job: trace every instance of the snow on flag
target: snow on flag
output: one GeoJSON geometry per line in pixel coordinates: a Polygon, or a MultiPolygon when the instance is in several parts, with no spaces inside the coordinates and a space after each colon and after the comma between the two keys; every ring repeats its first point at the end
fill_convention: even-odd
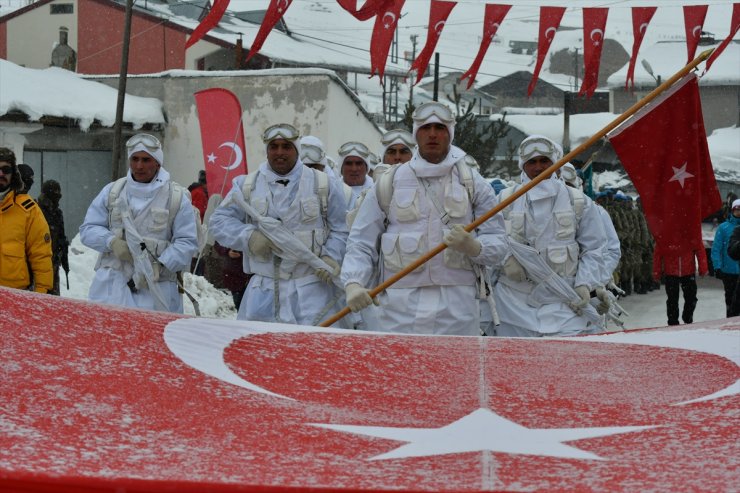
{"type": "Polygon", "coordinates": [[[258,32],[250,47],[248,55],[246,59],[248,61],[255,55],[258,53],[267,37],[274,27],[281,19],[291,4],[293,0],[271,0],[267,10],[265,13],[262,23],[258,32]]]}
{"type": "Polygon", "coordinates": [[[585,95],[590,98],[595,91],[598,85],[598,79],[601,56],[605,38],[605,30],[608,13],[608,8],[584,8],[583,13],[584,33],[583,37],[584,45],[584,75],[579,95],[585,95]]]}
{"type": "Polygon", "coordinates": [[[656,241],[656,251],[663,251],[670,246],[673,251],[679,252],[697,249],[703,254],[701,230],[701,220],[720,209],[722,202],[715,179],[708,148],[702,113],[697,76],[693,73],[686,76],[627,121],[609,134],[608,138],[639,194],[648,225],[656,241]]]}
{"type": "Polygon", "coordinates": [[[214,0],[212,7],[206,16],[197,27],[193,31],[190,37],[185,44],[186,51],[191,46],[201,39],[214,27],[219,23],[229,5],[230,0],[214,0]]]}
{"type": "Polygon", "coordinates": [[[238,99],[234,94],[224,88],[212,88],[194,93],[198,113],[209,197],[216,194],[224,196],[230,180],[237,176],[247,173],[247,166],[242,121],[242,110],[238,99]]]}
{"type": "Polygon", "coordinates": [[[448,17],[457,3],[443,0],[432,0],[431,4],[427,38],[424,47],[412,64],[409,71],[416,71],[416,80],[414,84],[418,83],[424,75],[431,57],[443,30],[448,17]]]}
{"type": "Polygon", "coordinates": [[[527,96],[531,96],[535,88],[546,54],[549,49],[566,9],[563,7],[541,7],[540,10],[539,36],[537,54],[537,60],[534,72],[528,88],[527,96]]]}
{"type": "Polygon", "coordinates": [[[632,7],[633,42],[633,46],[625,85],[625,89],[629,90],[634,87],[634,73],[637,56],[648,26],[657,8],[655,7],[632,7]]]}
{"type": "Polygon", "coordinates": [[[467,90],[474,84],[477,74],[487,51],[497,31],[511,7],[511,5],[486,4],[484,19],[483,35],[480,47],[478,53],[469,70],[461,76],[461,80],[468,78],[467,90]]]}

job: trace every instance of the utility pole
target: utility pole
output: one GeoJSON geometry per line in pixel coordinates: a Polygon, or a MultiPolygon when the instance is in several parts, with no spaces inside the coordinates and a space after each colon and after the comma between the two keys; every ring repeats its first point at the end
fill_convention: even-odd
{"type": "MultiPolygon", "coordinates": [[[[416,52],[416,47],[418,36],[419,35],[411,35],[410,37],[412,44],[412,59],[411,61],[415,60],[416,52]]],[[[413,106],[413,90],[414,82],[415,81],[411,80],[410,87],[409,101],[412,106],[413,106]]]]}
{"type": "Polygon", "coordinates": [[[124,28],[118,91],[116,114],[114,128],[114,137],[112,153],[112,177],[113,181],[126,174],[126,168],[121,162],[122,132],[123,116],[126,88],[128,65],[133,0],[127,0],[125,12],[125,21],[124,28]]]}
{"type": "Polygon", "coordinates": [[[435,63],[434,74],[433,97],[433,101],[438,101],[439,77],[439,59],[440,57],[438,52],[435,52],[435,63]]]}

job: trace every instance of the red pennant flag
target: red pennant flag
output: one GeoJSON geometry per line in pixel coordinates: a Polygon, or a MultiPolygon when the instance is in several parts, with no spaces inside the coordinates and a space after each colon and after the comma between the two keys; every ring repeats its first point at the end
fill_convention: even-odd
{"type": "Polygon", "coordinates": [[[735,3],[733,6],[733,11],[729,35],[724,40],[714,51],[706,62],[704,73],[706,73],[714,62],[726,48],[740,29],[740,3],[735,3]]]}
{"type": "Polygon", "coordinates": [[[469,70],[461,76],[461,80],[468,78],[467,90],[473,85],[475,78],[490,45],[500,25],[511,7],[511,5],[503,5],[487,4],[485,8],[483,35],[481,44],[478,53],[469,70]]]}
{"type": "Polygon", "coordinates": [[[708,148],[697,78],[696,74],[689,74],[640,111],[623,125],[608,135],[609,140],[640,195],[644,212],[651,232],[656,239],[656,251],[672,251],[678,253],[698,249],[703,254],[701,220],[721,208],[722,201],[715,179],[708,148]]]}
{"type": "Polygon", "coordinates": [[[630,59],[625,87],[627,89],[634,87],[634,71],[638,53],[645,35],[646,30],[657,8],[655,7],[633,7],[632,10],[633,35],[634,39],[633,43],[632,54],[630,59]]]}
{"type": "Polygon", "coordinates": [[[566,8],[560,7],[540,7],[540,13],[539,34],[537,56],[537,60],[533,76],[528,87],[528,97],[533,92],[546,55],[553,40],[556,32],[566,8]]]}
{"type": "Polygon", "coordinates": [[[608,12],[608,8],[583,8],[584,32],[583,31],[584,44],[584,75],[582,85],[578,95],[585,95],[590,98],[598,86],[598,77],[601,55],[605,38],[604,32],[607,20],[608,12]]]}
{"type": "Polygon", "coordinates": [[[192,33],[185,45],[185,49],[187,49],[201,39],[214,27],[219,23],[225,12],[231,0],[214,0],[211,9],[203,20],[192,33]]]}
{"type": "Polygon", "coordinates": [[[416,84],[421,80],[430,60],[448,17],[457,3],[443,0],[432,0],[430,10],[430,15],[428,29],[428,35],[424,47],[412,64],[409,71],[416,71],[416,84]]]}
{"type": "Polygon", "coordinates": [[[371,65],[371,77],[377,73],[381,79],[383,76],[388,54],[398,20],[400,16],[400,12],[406,0],[392,0],[385,5],[383,10],[378,12],[375,21],[371,41],[370,53],[371,65]]]}
{"type": "Polygon", "coordinates": [[[365,21],[377,15],[380,11],[385,9],[391,2],[391,0],[369,0],[359,9],[356,8],[357,0],[337,0],[337,3],[345,10],[358,20],[365,21]]]}
{"type": "Polygon", "coordinates": [[[696,6],[684,6],[683,8],[688,56],[687,63],[694,59],[696,50],[701,37],[703,25],[708,9],[708,5],[698,5],[696,6]]]}
{"type": "Polygon", "coordinates": [[[255,38],[251,45],[248,55],[246,59],[248,61],[255,55],[258,53],[267,37],[277,23],[285,13],[293,0],[271,0],[268,8],[264,16],[263,21],[255,38]]]}
{"type": "Polygon", "coordinates": [[[199,119],[204,160],[209,197],[217,193],[224,197],[228,184],[234,177],[247,173],[247,166],[242,121],[242,111],[239,101],[235,95],[226,89],[218,88],[212,88],[194,93],[199,119]]]}

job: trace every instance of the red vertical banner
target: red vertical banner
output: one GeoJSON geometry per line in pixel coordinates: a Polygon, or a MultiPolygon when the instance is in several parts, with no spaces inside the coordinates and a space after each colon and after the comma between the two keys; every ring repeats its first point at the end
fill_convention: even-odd
{"type": "Polygon", "coordinates": [[[627,76],[625,85],[625,89],[630,89],[634,87],[634,73],[637,56],[648,26],[657,8],[655,7],[633,7],[632,10],[633,37],[634,37],[632,52],[629,64],[627,76]]]}
{"type": "Polygon", "coordinates": [[[584,43],[584,75],[582,85],[578,95],[585,95],[590,98],[598,86],[598,77],[601,57],[605,36],[605,30],[608,13],[608,8],[583,8],[583,17],[584,29],[583,33],[584,43]]]}
{"type": "Polygon", "coordinates": [[[506,5],[486,4],[484,19],[483,35],[479,51],[470,68],[461,76],[461,80],[468,78],[467,88],[469,89],[473,84],[476,76],[488,49],[497,31],[511,7],[511,5],[506,5]]]}
{"type": "Polygon", "coordinates": [[[416,84],[421,80],[436,46],[448,17],[457,3],[443,0],[432,0],[430,8],[430,13],[427,38],[424,46],[422,50],[410,67],[410,71],[416,71],[416,84]]]}
{"type": "Polygon", "coordinates": [[[371,41],[370,51],[371,69],[371,77],[377,73],[380,78],[383,77],[388,55],[398,21],[400,16],[400,12],[406,0],[390,0],[376,15],[371,41]]]}
{"type": "Polygon", "coordinates": [[[292,2],[292,0],[271,0],[267,10],[264,16],[263,21],[257,34],[250,47],[248,55],[246,59],[247,61],[258,53],[267,37],[277,23],[285,13],[292,2]]]}
{"type": "Polygon", "coordinates": [[[228,188],[228,183],[235,177],[247,173],[247,165],[242,120],[242,110],[239,101],[235,95],[226,89],[218,88],[212,88],[194,93],[198,113],[209,197],[216,194],[224,195],[228,188]]]}
{"type": "Polygon", "coordinates": [[[733,6],[733,11],[731,20],[730,31],[728,35],[710,56],[706,63],[704,73],[706,73],[714,62],[726,48],[740,29],[740,3],[735,3],[733,6]]]}
{"type": "Polygon", "coordinates": [[[201,39],[214,27],[219,23],[225,12],[231,0],[214,0],[211,8],[207,15],[193,31],[190,37],[185,44],[185,50],[201,39]]]}
{"type": "Polygon", "coordinates": [[[687,63],[693,60],[700,40],[704,21],[707,13],[708,7],[707,5],[697,5],[695,6],[684,6],[683,8],[688,56],[687,63]]]}
{"type": "Polygon", "coordinates": [[[534,90],[546,55],[551,45],[558,27],[567,8],[561,7],[540,7],[540,13],[539,34],[537,54],[537,60],[533,76],[528,87],[528,96],[530,96],[534,90]]]}
{"type": "Polygon", "coordinates": [[[361,8],[357,10],[357,0],[337,0],[337,3],[346,11],[358,20],[363,21],[367,20],[375,16],[380,10],[385,8],[389,4],[391,0],[367,0],[361,8]]]}

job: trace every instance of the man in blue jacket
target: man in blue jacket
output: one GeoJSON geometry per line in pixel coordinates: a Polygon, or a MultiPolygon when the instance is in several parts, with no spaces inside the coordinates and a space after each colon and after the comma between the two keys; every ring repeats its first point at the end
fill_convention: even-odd
{"type": "Polygon", "coordinates": [[[712,247],[711,257],[715,270],[716,277],[722,280],[724,288],[727,317],[738,315],[738,313],[733,313],[732,306],[733,295],[737,284],[740,273],[740,262],[731,258],[728,254],[728,248],[731,236],[736,226],[740,225],[740,199],[736,199],[732,204],[730,213],[725,222],[720,225],[716,231],[712,247]]]}

